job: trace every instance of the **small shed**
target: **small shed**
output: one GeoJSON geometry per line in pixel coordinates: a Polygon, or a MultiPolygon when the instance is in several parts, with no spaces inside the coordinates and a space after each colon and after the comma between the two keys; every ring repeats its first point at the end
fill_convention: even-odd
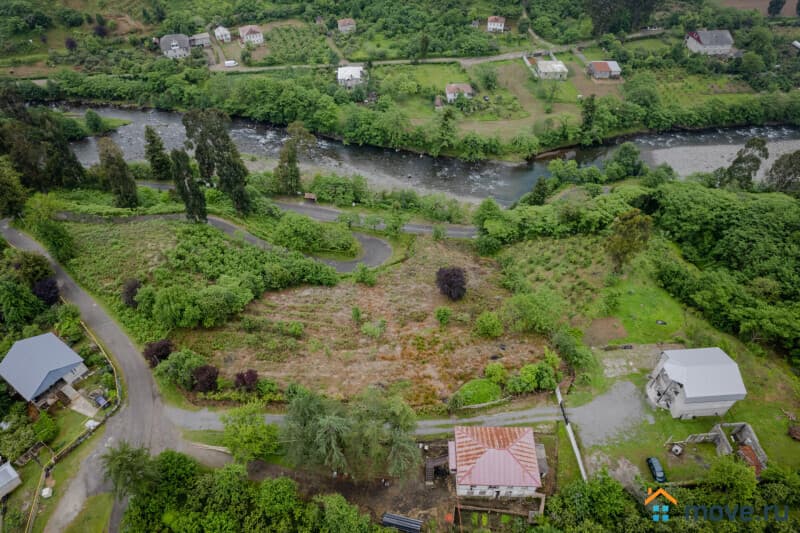
{"type": "Polygon", "coordinates": [[[306,192],[304,195],[304,200],[307,202],[312,203],[316,203],[317,201],[317,197],[314,193],[306,192]]]}
{"type": "Polygon", "coordinates": [[[356,21],[352,18],[344,18],[337,21],[337,25],[339,32],[344,33],[348,33],[352,32],[356,30],[356,21]]]}
{"type": "Polygon", "coordinates": [[[404,533],[417,533],[421,531],[423,523],[421,520],[414,519],[400,515],[384,513],[381,518],[381,525],[387,527],[395,529],[404,533]]]}

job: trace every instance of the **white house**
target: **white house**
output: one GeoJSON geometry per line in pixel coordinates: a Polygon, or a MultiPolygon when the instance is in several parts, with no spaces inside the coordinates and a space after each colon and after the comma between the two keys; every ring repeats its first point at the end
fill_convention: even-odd
{"type": "Polygon", "coordinates": [[[351,89],[357,85],[361,84],[364,80],[365,76],[364,68],[360,66],[344,66],[337,69],[337,80],[338,84],[347,88],[351,89]]]}
{"type": "Polygon", "coordinates": [[[621,75],[621,68],[616,61],[591,61],[587,67],[587,71],[594,79],[618,79],[621,75]]]}
{"type": "Polygon", "coordinates": [[[515,498],[532,496],[542,486],[537,451],[532,427],[499,427],[455,426],[455,440],[448,443],[448,460],[451,473],[455,474],[457,496],[464,496],[490,498],[515,498]]]}
{"type": "Polygon", "coordinates": [[[215,36],[217,40],[223,42],[227,43],[231,41],[231,35],[230,30],[223,26],[218,26],[214,31],[215,36]]]}
{"type": "Polygon", "coordinates": [[[252,25],[247,25],[239,28],[239,32],[240,40],[246,44],[248,43],[256,45],[261,45],[264,41],[263,34],[258,26],[252,25]]]}
{"type": "Polygon", "coordinates": [[[447,102],[452,103],[456,100],[459,94],[463,94],[467,98],[471,98],[474,94],[473,88],[470,84],[466,83],[452,83],[447,85],[445,90],[447,102]]]}
{"type": "Polygon", "coordinates": [[[664,350],[646,386],[646,393],[649,401],[656,406],[669,409],[673,417],[685,419],[700,416],[723,416],[736,401],[746,398],[746,390],[737,364],[719,347],[696,349],[664,350]]]}
{"type": "Polygon", "coordinates": [[[159,45],[163,54],[167,57],[173,59],[177,59],[187,57],[190,55],[190,50],[189,37],[184,34],[169,34],[162,37],[159,42],[159,45]]]}
{"type": "Polygon", "coordinates": [[[731,33],[727,30],[699,30],[688,33],[685,39],[686,44],[690,51],[707,55],[713,55],[724,56],[731,55],[734,41],[731,33]]]}
{"type": "Polygon", "coordinates": [[[344,33],[348,33],[352,32],[356,30],[356,21],[351,18],[344,18],[337,21],[337,25],[339,32],[344,33]]]}
{"type": "Polygon", "coordinates": [[[211,46],[211,42],[209,33],[205,32],[189,36],[189,42],[190,46],[197,47],[203,47],[203,48],[211,46]]]}
{"type": "Polygon", "coordinates": [[[568,75],[568,70],[565,64],[559,60],[548,60],[534,59],[533,62],[534,72],[539,79],[546,80],[566,80],[568,75]]]}
{"type": "Polygon", "coordinates": [[[503,32],[505,29],[505,18],[501,16],[489,16],[487,23],[487,30],[490,32],[503,32]]]}

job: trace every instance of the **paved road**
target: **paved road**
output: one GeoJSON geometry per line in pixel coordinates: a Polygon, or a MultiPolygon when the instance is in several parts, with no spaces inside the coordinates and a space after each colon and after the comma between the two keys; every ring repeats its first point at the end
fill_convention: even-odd
{"type": "MultiPolygon", "coordinates": [[[[275,201],[274,203],[283,210],[288,210],[305,215],[322,222],[336,222],[343,212],[336,208],[315,204],[307,203],[303,201],[294,202],[288,201],[275,201]]],[[[475,238],[478,230],[473,226],[449,224],[444,224],[445,232],[448,237],[457,238],[475,238]]],[[[434,224],[424,224],[410,223],[403,226],[402,231],[413,234],[433,234],[434,224]]],[[[138,185],[159,190],[171,190],[175,187],[170,183],[144,182],[138,182],[138,185]]],[[[385,225],[379,224],[376,229],[383,229],[385,225]]]]}
{"type": "MultiPolygon", "coordinates": [[[[298,202],[277,201],[274,203],[284,210],[290,210],[310,217],[316,220],[328,222],[335,222],[342,213],[342,211],[335,208],[302,202],[298,202]]],[[[446,235],[455,238],[473,238],[477,236],[477,231],[475,227],[460,225],[446,224],[444,226],[446,235]]],[[[402,231],[407,233],[416,234],[433,234],[433,224],[424,224],[410,223],[403,226],[402,231]]],[[[383,229],[385,226],[381,223],[376,229],[383,229]]]]}
{"type": "MultiPolygon", "coordinates": [[[[163,413],[163,404],[148,367],[135,345],[102,307],[65,272],[36,241],[10,226],[8,219],[0,221],[0,234],[13,246],[45,255],[51,261],[63,298],[79,307],[83,320],[113,355],[123,375],[128,396],[120,411],[107,422],[103,440],[84,461],[76,475],[63,490],[64,494],[46,527],[46,531],[59,532],[78,514],[88,496],[109,490],[110,486],[103,481],[100,457],[108,446],[113,446],[123,440],[148,447],[154,455],[167,448],[186,451],[211,464],[219,463],[221,459],[188,447],[182,439],[177,429],[163,413]]],[[[121,516],[118,508],[116,515],[121,516]]]]}
{"type": "MultiPolygon", "coordinates": [[[[382,265],[391,257],[392,249],[388,242],[382,239],[360,233],[354,232],[354,237],[361,243],[362,255],[357,259],[346,261],[318,258],[317,260],[333,267],[340,273],[347,273],[353,271],[360,262],[372,268],[382,265]]],[[[91,215],[79,215],[68,212],[62,212],[58,215],[61,220],[100,223],[129,223],[157,219],[166,219],[183,220],[184,216],[180,214],[143,215],[124,217],[103,217],[91,215]]],[[[213,215],[208,215],[208,223],[228,235],[242,238],[247,242],[263,249],[271,249],[272,245],[248,232],[243,228],[231,222],[213,215]]]]}

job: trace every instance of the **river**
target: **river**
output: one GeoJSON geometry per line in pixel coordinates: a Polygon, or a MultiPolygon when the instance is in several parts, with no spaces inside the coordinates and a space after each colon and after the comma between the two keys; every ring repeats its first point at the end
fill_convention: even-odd
{"type": "MultiPolygon", "coordinates": [[[[491,195],[503,205],[509,205],[530,189],[540,177],[547,174],[547,161],[536,161],[525,164],[510,164],[499,162],[468,163],[454,158],[435,158],[403,151],[345,144],[320,138],[315,146],[300,160],[306,171],[333,172],[343,175],[362,174],[375,189],[413,188],[421,192],[444,192],[468,201],[477,201],[491,195]]],[[[742,128],[644,135],[629,139],[640,147],[643,159],[652,165],[668,162],[681,176],[700,171],[709,171],[728,164],[748,138],[758,136],[767,137],[771,161],[783,153],[800,149],[800,129],[788,127],[750,127],[742,128]]],[[[129,160],[144,160],[144,127],[149,124],[159,132],[167,149],[181,147],[186,137],[179,113],[148,110],[143,111],[96,106],[95,111],[104,116],[129,120],[131,124],[121,127],[111,135],[129,160]]],[[[231,136],[242,153],[275,160],[286,135],[283,129],[238,118],[231,123],[231,136]]],[[[582,164],[597,164],[610,155],[615,147],[611,145],[574,150],[575,158],[582,164]]],[[[71,144],[81,163],[88,165],[98,162],[95,139],[90,138],[71,144]]],[[[69,111],[81,113],[86,108],[70,106],[69,111]]],[[[245,155],[249,167],[258,166],[245,155]]],[[[768,168],[772,161],[762,166],[768,168]]]]}

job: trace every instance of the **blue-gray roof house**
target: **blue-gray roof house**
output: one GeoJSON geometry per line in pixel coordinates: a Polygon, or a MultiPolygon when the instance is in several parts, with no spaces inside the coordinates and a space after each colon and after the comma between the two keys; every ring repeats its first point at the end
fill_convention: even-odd
{"type": "Polygon", "coordinates": [[[8,461],[0,466],[0,498],[3,498],[10,493],[22,483],[19,475],[8,461]]]}
{"type": "Polygon", "coordinates": [[[70,384],[88,372],[81,357],[52,332],[18,341],[14,344],[0,364],[0,376],[27,401],[33,402],[61,380],[70,384]]]}

